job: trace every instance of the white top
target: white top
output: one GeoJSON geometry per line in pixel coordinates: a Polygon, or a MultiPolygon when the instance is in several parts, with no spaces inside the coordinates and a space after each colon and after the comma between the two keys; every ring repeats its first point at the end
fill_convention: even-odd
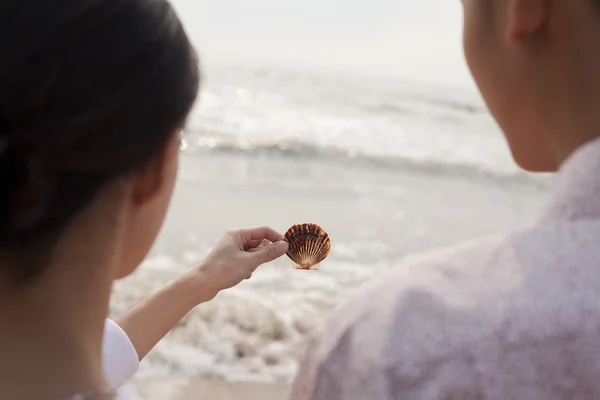
{"type": "MultiPolygon", "coordinates": [[[[109,383],[113,388],[118,389],[129,379],[136,373],[139,367],[139,359],[136,351],[128,336],[113,320],[106,319],[103,343],[103,361],[105,374],[109,383]]],[[[122,393],[114,400],[139,400],[133,394],[127,393],[122,393]]]]}
{"type": "Polygon", "coordinates": [[[108,381],[113,388],[119,388],[136,373],[139,367],[139,359],[136,351],[128,336],[113,320],[106,319],[103,344],[103,356],[104,370],[108,381]]]}
{"type": "Polygon", "coordinates": [[[407,260],[405,264],[368,286],[362,293],[338,310],[312,338],[292,389],[292,400],[437,400],[442,399],[485,400],[564,400],[600,398],[600,139],[581,147],[560,169],[557,188],[550,206],[534,227],[506,236],[486,239],[407,260]]]}

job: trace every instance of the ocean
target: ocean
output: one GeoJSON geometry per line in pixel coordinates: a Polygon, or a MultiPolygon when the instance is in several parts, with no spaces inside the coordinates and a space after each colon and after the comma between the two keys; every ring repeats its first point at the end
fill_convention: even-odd
{"type": "Polygon", "coordinates": [[[368,280],[375,279],[390,268],[402,268],[403,257],[480,236],[522,228],[534,221],[546,201],[554,178],[550,176],[534,176],[520,171],[512,161],[502,135],[478,95],[467,90],[404,82],[398,79],[350,76],[325,72],[227,65],[206,67],[202,94],[185,131],[179,182],[164,230],[147,260],[135,274],[116,285],[110,314],[118,315],[182,273],[197,265],[228,228],[268,224],[283,233],[295,223],[315,222],[329,232],[333,250],[318,272],[295,271],[286,257],[264,266],[249,280],[193,310],[141,364],[140,378],[209,376],[237,380],[286,382],[293,376],[308,334],[317,324],[368,280]]]}

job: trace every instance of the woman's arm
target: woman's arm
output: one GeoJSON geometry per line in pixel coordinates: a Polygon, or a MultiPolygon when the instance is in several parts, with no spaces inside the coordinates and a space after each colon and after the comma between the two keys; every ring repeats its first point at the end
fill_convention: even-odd
{"type": "Polygon", "coordinates": [[[145,357],[150,351],[193,307],[214,297],[218,291],[209,284],[209,280],[196,270],[193,270],[173,282],[114,321],[110,319],[106,320],[103,344],[103,366],[106,377],[111,386],[117,389],[121,386],[136,373],[139,367],[139,361],[145,357]]]}
{"type": "MultiPolygon", "coordinates": [[[[119,373],[123,365],[129,365],[133,363],[131,351],[123,351],[130,343],[137,353],[138,361],[144,358],[153,347],[187,314],[196,306],[212,299],[222,290],[230,288],[249,278],[258,266],[276,259],[285,254],[288,248],[287,243],[282,242],[283,236],[269,227],[255,228],[229,231],[221,240],[200,266],[187,273],[117,319],[116,322],[121,329],[105,329],[104,348],[103,352],[105,373],[113,385],[117,387],[130,377],[123,374],[133,375],[137,368],[127,368],[126,373],[119,373]],[[119,346],[110,345],[117,342],[119,346]]],[[[109,319],[106,326],[112,326],[109,319]]]]}
{"type": "Polygon", "coordinates": [[[217,295],[219,290],[210,285],[210,280],[199,271],[193,270],[173,282],[114,321],[125,331],[135,348],[140,360],[144,358],[157,343],[183,318],[196,306],[212,299],[217,295]]]}

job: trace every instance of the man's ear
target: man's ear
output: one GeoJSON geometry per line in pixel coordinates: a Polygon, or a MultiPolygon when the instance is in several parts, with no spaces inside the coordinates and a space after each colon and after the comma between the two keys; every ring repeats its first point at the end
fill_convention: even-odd
{"type": "Polygon", "coordinates": [[[508,15],[506,29],[506,37],[509,43],[515,45],[520,46],[526,43],[530,38],[543,29],[546,24],[550,14],[551,0],[506,0],[508,8],[507,9],[508,15]]]}
{"type": "Polygon", "coordinates": [[[175,156],[176,158],[181,144],[181,138],[179,133],[175,133],[172,137],[159,153],[140,171],[133,177],[133,201],[136,206],[142,206],[150,202],[160,194],[165,185],[168,174],[168,167],[175,156]]]}

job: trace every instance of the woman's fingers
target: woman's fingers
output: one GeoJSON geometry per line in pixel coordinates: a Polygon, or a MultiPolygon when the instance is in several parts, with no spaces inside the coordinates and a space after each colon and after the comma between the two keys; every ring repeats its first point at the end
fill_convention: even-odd
{"type": "Polygon", "coordinates": [[[286,253],[288,249],[288,243],[285,242],[282,235],[270,227],[263,226],[254,228],[240,229],[235,229],[228,231],[229,235],[235,238],[240,250],[245,251],[247,259],[254,265],[254,268],[259,265],[272,261],[280,257],[286,253]]]}
{"type": "Polygon", "coordinates": [[[276,231],[272,228],[264,226],[258,227],[243,229],[239,230],[240,237],[242,238],[244,243],[246,244],[254,240],[258,240],[261,241],[265,239],[269,240],[271,242],[277,242],[283,240],[283,235],[276,231]]]}
{"type": "Polygon", "coordinates": [[[253,251],[259,248],[263,247],[272,243],[271,241],[267,239],[262,239],[264,240],[252,240],[245,245],[245,250],[248,251],[253,251]]]}
{"type": "Polygon", "coordinates": [[[287,252],[288,248],[288,243],[284,241],[279,241],[274,243],[269,244],[263,247],[257,248],[253,251],[246,253],[253,261],[254,265],[258,265],[272,261],[282,256],[287,252]]]}
{"type": "Polygon", "coordinates": [[[261,241],[261,242],[254,246],[249,246],[249,248],[245,251],[250,252],[254,252],[259,250],[271,244],[272,244],[272,242],[266,239],[265,239],[261,241]]]}

